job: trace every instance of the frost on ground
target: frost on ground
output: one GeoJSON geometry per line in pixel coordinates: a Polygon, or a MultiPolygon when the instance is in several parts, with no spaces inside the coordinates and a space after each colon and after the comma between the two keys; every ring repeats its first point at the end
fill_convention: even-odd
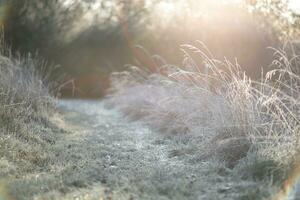
{"type": "Polygon", "coordinates": [[[138,122],[131,122],[115,110],[107,110],[103,103],[88,101],[61,101],[58,108],[64,119],[54,118],[55,124],[67,130],[64,137],[52,145],[48,147],[53,156],[46,165],[40,168],[39,172],[12,179],[7,186],[12,195],[18,199],[131,199],[217,199],[248,199],[269,197],[273,187],[261,188],[263,181],[254,181],[248,178],[246,173],[241,176],[240,171],[245,169],[230,169],[222,162],[208,158],[203,160],[199,145],[201,138],[190,135],[173,136],[160,134],[152,131],[144,125],[138,122]]]}

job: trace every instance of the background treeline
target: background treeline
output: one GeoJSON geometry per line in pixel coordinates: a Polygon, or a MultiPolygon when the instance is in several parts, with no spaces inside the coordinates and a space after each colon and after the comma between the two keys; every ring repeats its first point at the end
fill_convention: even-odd
{"type": "Polygon", "coordinates": [[[2,12],[6,43],[12,47],[12,52],[31,53],[37,53],[48,61],[62,66],[57,73],[63,73],[77,81],[76,85],[81,96],[98,96],[103,94],[103,90],[107,85],[107,76],[111,71],[122,70],[125,63],[139,63],[144,66],[152,64],[147,53],[135,47],[136,43],[141,45],[151,53],[160,55],[170,63],[180,65],[183,55],[177,47],[185,43],[193,43],[197,40],[204,42],[217,59],[227,58],[234,63],[236,58],[240,64],[250,76],[257,77],[261,75],[261,66],[268,66],[272,60],[272,51],[267,50],[268,46],[277,47],[282,45],[282,41],[297,39],[299,34],[299,16],[289,8],[288,1],[249,0],[242,4],[229,4],[209,1],[181,0],[174,1],[168,0],[134,0],[130,1],[116,0],[75,0],[71,1],[55,0],[11,0],[2,2],[2,12]]]}

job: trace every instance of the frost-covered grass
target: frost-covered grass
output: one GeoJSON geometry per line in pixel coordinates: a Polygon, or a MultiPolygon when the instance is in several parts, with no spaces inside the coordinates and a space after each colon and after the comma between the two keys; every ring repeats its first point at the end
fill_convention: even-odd
{"type": "Polygon", "coordinates": [[[55,105],[55,101],[50,92],[51,85],[48,82],[48,75],[43,75],[42,71],[44,63],[30,57],[30,56],[23,58],[11,56],[5,52],[6,56],[1,51],[0,60],[0,175],[1,179],[11,178],[16,176],[20,176],[37,170],[46,164],[51,153],[46,151],[45,147],[55,141],[55,135],[49,121],[49,117],[54,110],[55,105]]]}
{"type": "Polygon", "coordinates": [[[215,158],[220,161],[225,161],[227,167],[237,170],[239,176],[247,179],[260,180],[270,182],[270,186],[276,183],[281,183],[290,169],[299,149],[300,129],[300,77],[299,68],[300,60],[292,51],[274,50],[274,61],[272,65],[272,70],[264,74],[260,80],[251,80],[241,69],[237,63],[233,64],[226,60],[222,61],[215,60],[212,55],[203,44],[199,43],[202,47],[198,48],[190,45],[183,45],[184,58],[183,65],[179,67],[170,65],[157,56],[152,56],[150,66],[142,67],[131,66],[128,71],[112,74],[112,83],[111,94],[109,98],[109,104],[118,108],[124,113],[134,120],[142,120],[152,128],[164,134],[189,134],[202,138],[198,144],[201,151],[201,159],[205,160],[215,158]],[[201,62],[197,62],[191,57],[196,54],[201,58],[201,62]]]}
{"type": "Polygon", "coordinates": [[[260,81],[250,80],[240,69],[238,65],[213,60],[195,47],[185,46],[189,51],[198,52],[203,61],[197,65],[186,52],[183,68],[164,64],[163,60],[155,56],[152,64],[157,66],[143,69],[132,67],[130,71],[114,74],[112,78],[113,82],[112,95],[106,102],[118,108],[134,120],[141,120],[153,129],[163,133],[159,134],[138,122],[129,122],[115,110],[107,110],[102,102],[76,101],[61,101],[58,105],[58,113],[54,112],[54,117],[49,118],[53,111],[55,104],[47,86],[47,77],[43,77],[33,67],[40,64],[30,58],[20,59],[2,56],[0,60],[0,87],[1,91],[0,124],[0,198],[9,193],[15,199],[160,199],[268,199],[276,193],[294,162],[298,150],[299,132],[299,70],[297,57],[290,58],[282,51],[276,51],[274,65],[276,69],[267,73],[265,78],[260,81]],[[206,70],[200,67],[206,65],[206,70]]]}

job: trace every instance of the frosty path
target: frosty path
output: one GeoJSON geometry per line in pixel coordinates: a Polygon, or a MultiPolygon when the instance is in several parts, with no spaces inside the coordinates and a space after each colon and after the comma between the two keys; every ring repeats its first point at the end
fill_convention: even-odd
{"type": "Polygon", "coordinates": [[[88,186],[83,193],[77,192],[82,199],[86,195],[92,199],[99,199],[99,197],[118,199],[223,199],[233,199],[238,195],[231,183],[233,180],[227,178],[221,181],[224,172],[215,169],[221,166],[214,166],[216,163],[202,161],[199,157],[197,145],[197,138],[189,136],[165,136],[161,134],[153,132],[148,128],[139,122],[131,122],[120,114],[118,111],[105,108],[104,104],[100,102],[84,101],[61,101],[59,107],[59,109],[65,117],[65,121],[69,123],[73,130],[68,140],[69,144],[67,150],[63,151],[59,158],[63,162],[67,161],[76,168],[71,173],[71,177],[74,176],[79,185],[88,186]],[[220,177],[219,181],[216,180],[220,177]]]}
{"type": "Polygon", "coordinates": [[[179,200],[190,199],[212,200],[219,199],[238,199],[245,194],[245,190],[255,191],[259,186],[251,182],[247,182],[230,175],[230,171],[214,160],[204,160],[200,158],[201,151],[197,137],[186,136],[163,135],[152,131],[140,122],[131,122],[115,110],[107,109],[102,102],[90,101],[67,100],[59,102],[58,110],[62,118],[55,123],[67,132],[48,150],[54,155],[48,166],[44,167],[39,174],[34,174],[15,180],[11,186],[18,199],[74,199],[78,200],[103,199],[121,200],[146,199],[164,200],[171,199],[179,200]]]}
{"type": "MultiPolygon", "coordinates": [[[[73,165],[79,167],[76,176],[84,182],[91,182],[88,184],[94,184],[97,191],[97,184],[107,187],[104,195],[112,195],[117,199],[134,197],[139,193],[146,198],[157,198],[166,199],[171,198],[175,195],[179,195],[178,198],[183,195],[192,195],[182,193],[181,189],[188,186],[182,185],[182,183],[188,184],[193,178],[192,173],[188,173],[186,167],[182,161],[177,158],[171,158],[170,153],[180,147],[184,148],[184,144],[180,144],[182,141],[171,140],[153,132],[140,123],[130,122],[126,119],[118,112],[114,110],[109,110],[104,107],[103,103],[88,101],[61,101],[58,108],[65,117],[65,120],[73,130],[73,134],[69,136],[69,148],[59,156],[62,163],[64,159],[73,165]],[[181,181],[176,180],[180,177],[181,181]]],[[[98,192],[88,194],[98,198],[97,195],[103,195],[98,192]]]]}

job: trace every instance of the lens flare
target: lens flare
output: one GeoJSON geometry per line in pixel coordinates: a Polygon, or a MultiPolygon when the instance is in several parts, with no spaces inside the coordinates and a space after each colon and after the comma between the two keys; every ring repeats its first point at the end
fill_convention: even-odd
{"type": "Polygon", "coordinates": [[[275,196],[274,200],[296,200],[300,198],[300,163],[298,163],[294,168],[288,177],[283,183],[280,190],[276,196],[275,196]]]}

